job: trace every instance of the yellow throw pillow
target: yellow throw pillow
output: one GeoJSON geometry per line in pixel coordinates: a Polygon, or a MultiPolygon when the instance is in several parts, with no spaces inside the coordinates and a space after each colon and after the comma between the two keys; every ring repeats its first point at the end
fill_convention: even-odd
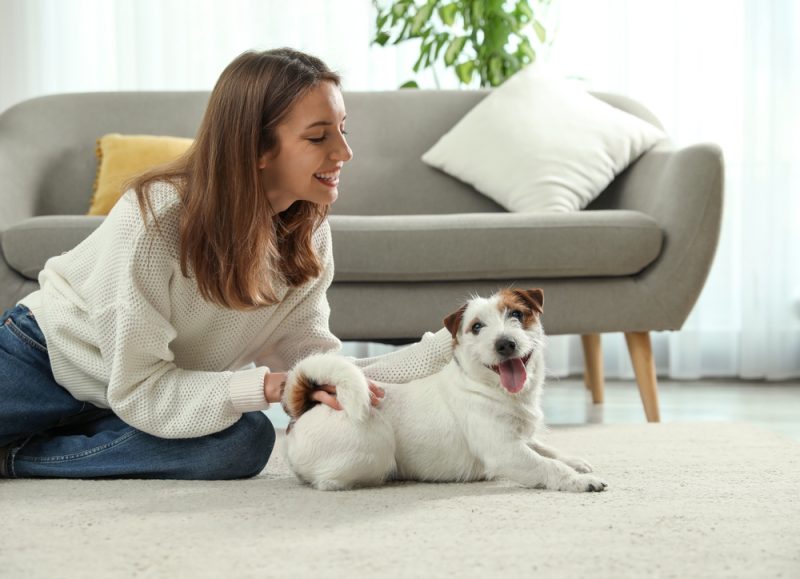
{"type": "Polygon", "coordinates": [[[107,215],[122,194],[121,187],[125,181],[155,166],[173,161],[184,153],[193,144],[193,139],[164,136],[138,135],[125,135],[114,133],[103,136],[97,140],[96,152],[98,167],[93,189],[94,193],[88,215],[107,215]]]}

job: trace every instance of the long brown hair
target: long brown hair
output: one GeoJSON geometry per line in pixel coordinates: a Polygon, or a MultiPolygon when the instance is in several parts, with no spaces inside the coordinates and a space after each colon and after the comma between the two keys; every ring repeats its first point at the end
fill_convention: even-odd
{"type": "Polygon", "coordinates": [[[204,299],[222,306],[243,310],[274,304],[279,302],[272,283],[277,274],[289,286],[296,287],[320,275],[323,267],[313,248],[312,235],[328,215],[328,207],[300,200],[285,211],[276,214],[262,188],[257,163],[259,157],[279,146],[276,128],[299,98],[325,80],[341,85],[340,77],[317,58],[288,48],[261,52],[248,51],[240,55],[227,66],[216,83],[195,140],[186,154],[174,162],[157,168],[134,179],[129,185],[135,189],[142,214],[146,221],[146,208],[155,216],[149,195],[150,186],[159,181],[168,181],[178,189],[183,208],[180,224],[180,255],[182,274],[188,276],[190,267],[204,299]]]}

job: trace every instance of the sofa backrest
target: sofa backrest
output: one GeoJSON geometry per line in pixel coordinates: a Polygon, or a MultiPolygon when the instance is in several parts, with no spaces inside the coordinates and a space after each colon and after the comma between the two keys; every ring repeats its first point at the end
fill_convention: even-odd
{"type": "MultiPolygon", "coordinates": [[[[32,205],[34,215],[84,214],[88,209],[96,171],[95,144],[98,137],[111,132],[193,137],[199,124],[209,96],[208,92],[116,92],[51,95],[22,102],[0,114],[0,155],[3,173],[13,172],[13,178],[0,174],[0,187],[15,187],[12,192],[3,192],[3,199],[18,199],[20,203],[32,205]]],[[[419,157],[487,94],[488,90],[453,91],[399,90],[380,92],[345,92],[348,139],[355,157],[343,170],[339,199],[333,208],[333,213],[358,215],[467,213],[502,211],[500,207],[467,185],[424,164],[419,157]]],[[[596,94],[601,99],[658,125],[652,114],[636,102],[618,95],[596,94]]]]}

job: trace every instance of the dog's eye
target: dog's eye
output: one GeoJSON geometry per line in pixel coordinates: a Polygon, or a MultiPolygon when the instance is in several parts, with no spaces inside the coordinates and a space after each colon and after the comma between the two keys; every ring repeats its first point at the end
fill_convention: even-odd
{"type": "Polygon", "coordinates": [[[523,317],[523,313],[518,310],[516,310],[511,312],[510,316],[520,321],[522,321],[523,317]]]}
{"type": "Polygon", "coordinates": [[[471,330],[473,334],[478,334],[479,332],[483,326],[483,324],[478,322],[478,323],[473,324],[471,330]]]}

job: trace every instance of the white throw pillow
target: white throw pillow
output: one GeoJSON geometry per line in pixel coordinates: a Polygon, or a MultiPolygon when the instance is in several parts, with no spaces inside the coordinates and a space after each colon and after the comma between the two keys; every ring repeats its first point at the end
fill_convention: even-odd
{"type": "Polygon", "coordinates": [[[421,158],[424,162],[468,183],[510,211],[532,213],[577,211],[584,208],[604,190],[614,177],[665,135],[656,127],[632,115],[615,108],[592,96],[574,82],[560,78],[536,66],[528,66],[492,92],[471,110],[421,158]]]}

